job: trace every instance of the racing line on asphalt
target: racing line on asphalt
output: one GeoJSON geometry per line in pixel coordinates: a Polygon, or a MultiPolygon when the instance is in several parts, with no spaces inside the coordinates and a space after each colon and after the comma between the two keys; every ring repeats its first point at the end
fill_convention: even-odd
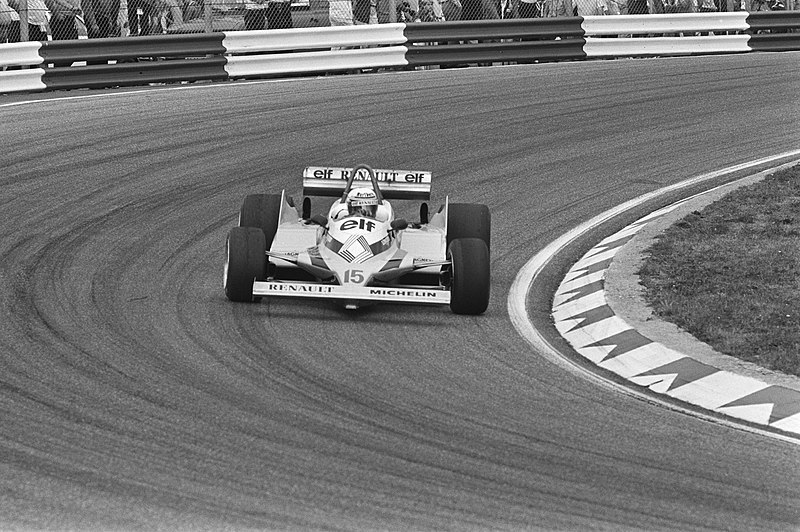
{"type": "MultiPolygon", "coordinates": [[[[616,315],[606,302],[604,287],[605,274],[615,254],[649,222],[665,214],[690,198],[685,198],[640,219],[601,241],[574,264],[556,292],[552,308],[556,328],[578,353],[600,367],[618,374],[633,384],[647,387],[653,392],[753,423],[800,435],[800,391],[778,386],[772,386],[750,378],[719,370],[696,360],[689,355],[672,350],[645,337],[616,315]]],[[[538,353],[565,370],[605,387],[715,422],[721,420],[692,407],[684,408],[633,387],[623,385],[575,362],[550,343],[528,318],[527,295],[536,280],[556,255],[581,237],[604,223],[656,198],[735,173],[770,165],[774,167],[800,156],[800,150],[794,150],[700,175],[641,196],[602,213],[556,239],[529,260],[518,273],[509,292],[507,307],[511,321],[518,332],[538,353]]],[[[727,420],[721,421],[727,424],[800,445],[800,440],[775,432],[727,420]]],[[[709,193],[713,188],[692,197],[709,193]]]]}

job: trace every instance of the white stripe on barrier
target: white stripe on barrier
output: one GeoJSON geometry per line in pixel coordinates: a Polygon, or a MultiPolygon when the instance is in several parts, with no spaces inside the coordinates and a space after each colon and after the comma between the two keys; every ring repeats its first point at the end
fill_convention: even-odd
{"type": "Polygon", "coordinates": [[[42,82],[42,77],[45,73],[44,69],[38,68],[33,69],[17,70],[0,72],[0,93],[6,93],[22,91],[44,90],[48,87],[42,82]]]}
{"type": "Polygon", "coordinates": [[[275,30],[229,32],[225,34],[222,44],[229,53],[242,53],[260,51],[270,51],[357,46],[396,44],[404,44],[407,40],[402,31],[407,25],[399,23],[389,24],[343,26],[316,28],[303,28],[275,30]]]}
{"type": "Polygon", "coordinates": [[[306,52],[244,56],[229,56],[225,69],[231,78],[259,75],[314,72],[395,66],[404,66],[408,64],[405,55],[407,48],[403,46],[386,47],[349,50],[316,52],[306,52]]]}
{"type": "Polygon", "coordinates": [[[6,44],[0,44],[0,67],[23,65],[36,65],[41,64],[43,60],[38,52],[41,47],[41,42],[37,41],[25,42],[6,44]]]}
{"type": "Polygon", "coordinates": [[[744,11],[725,13],[695,13],[660,15],[631,15],[591,16],[585,17],[582,23],[582,27],[587,35],[646,34],[672,33],[685,32],[690,33],[706,31],[745,30],[750,28],[746,21],[748,13],[744,11]]]}
{"type": "Polygon", "coordinates": [[[748,44],[750,35],[732,35],[730,36],[657,37],[651,38],[618,38],[614,39],[594,38],[587,38],[583,49],[588,57],[640,56],[655,55],[684,55],[691,54],[748,52],[752,51],[748,44]]]}

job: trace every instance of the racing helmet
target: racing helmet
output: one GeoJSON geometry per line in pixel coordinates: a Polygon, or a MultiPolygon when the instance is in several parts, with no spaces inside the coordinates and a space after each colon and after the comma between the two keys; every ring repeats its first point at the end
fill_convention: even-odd
{"type": "Polygon", "coordinates": [[[369,188],[355,188],[348,193],[347,200],[348,211],[349,215],[356,215],[375,218],[379,202],[375,191],[369,188]]]}

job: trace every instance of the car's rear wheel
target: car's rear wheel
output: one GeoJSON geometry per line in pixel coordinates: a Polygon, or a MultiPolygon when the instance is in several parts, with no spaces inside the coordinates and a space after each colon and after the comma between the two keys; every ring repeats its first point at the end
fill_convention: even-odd
{"type": "Polygon", "coordinates": [[[279,219],[281,204],[281,194],[254,194],[246,196],[240,211],[239,227],[255,227],[261,229],[264,233],[266,244],[266,249],[270,249],[279,225],[279,219]]]}
{"type": "Polygon", "coordinates": [[[491,219],[489,210],[487,206],[482,204],[450,203],[448,207],[447,233],[446,237],[448,246],[455,240],[463,238],[477,238],[483,240],[488,250],[490,247],[491,219]]]}
{"type": "Polygon", "coordinates": [[[253,292],[253,283],[256,279],[260,280],[265,278],[266,270],[266,246],[264,234],[261,229],[253,227],[234,227],[229,232],[226,244],[226,257],[224,269],[224,286],[226,297],[232,301],[243,302],[249,302],[254,301],[253,292]]]}
{"type": "Polygon", "coordinates": [[[485,242],[479,238],[462,238],[452,241],[448,248],[448,258],[450,262],[450,281],[451,295],[450,308],[454,313],[472,315],[482,314],[488,308],[490,293],[490,266],[489,251],[485,242]]]}

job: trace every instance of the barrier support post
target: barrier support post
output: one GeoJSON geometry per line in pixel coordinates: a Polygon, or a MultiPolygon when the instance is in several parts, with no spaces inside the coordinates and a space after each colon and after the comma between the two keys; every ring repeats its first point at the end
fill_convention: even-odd
{"type": "Polygon", "coordinates": [[[29,39],[28,16],[28,0],[20,0],[20,10],[19,14],[20,20],[20,42],[27,42],[29,39]]]}

